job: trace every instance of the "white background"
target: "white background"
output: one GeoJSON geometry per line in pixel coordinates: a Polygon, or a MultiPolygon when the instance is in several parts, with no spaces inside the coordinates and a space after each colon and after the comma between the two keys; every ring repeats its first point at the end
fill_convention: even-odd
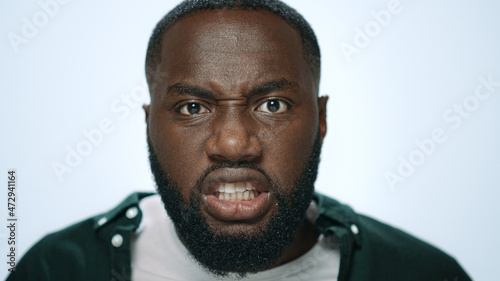
{"type": "MultiPolygon", "coordinates": [[[[371,13],[386,9],[390,1],[308,1],[288,0],[289,4],[301,12],[310,23],[318,36],[323,57],[321,94],[329,94],[328,132],[324,147],[317,189],[350,205],[356,210],[403,229],[439,247],[455,257],[475,280],[497,280],[500,223],[498,206],[500,174],[500,88],[474,106],[472,98],[481,76],[500,82],[500,4],[496,1],[420,1],[400,0],[398,9],[384,27],[374,25],[375,16],[371,13]],[[446,136],[446,141],[437,145],[432,153],[419,161],[412,174],[390,189],[385,177],[388,172],[396,174],[401,161],[419,153],[415,141],[427,139],[440,127],[446,136]],[[442,115],[465,100],[475,107],[456,129],[442,115]],[[371,28],[370,41],[363,46],[354,40],[365,27],[371,28]],[[340,48],[344,43],[359,47],[357,53],[347,57],[340,48]]],[[[155,24],[178,1],[68,1],[43,21],[43,10],[37,1],[16,1],[0,0],[0,135],[0,172],[4,182],[0,200],[1,218],[7,218],[7,170],[13,168],[17,170],[16,212],[19,219],[17,233],[17,256],[21,256],[41,237],[76,221],[109,209],[134,190],[154,191],[147,161],[144,115],[140,106],[149,100],[139,93],[145,87],[143,67],[148,39],[155,24]],[[52,167],[54,162],[65,164],[68,147],[74,149],[86,139],[81,131],[97,129],[103,119],[110,119],[114,129],[60,181],[52,167]],[[23,36],[27,21],[40,25],[21,44],[11,44],[12,35],[23,36]],[[128,105],[123,101],[135,94],[128,105]]],[[[7,229],[0,226],[0,263],[1,277],[6,273],[7,229]]]]}

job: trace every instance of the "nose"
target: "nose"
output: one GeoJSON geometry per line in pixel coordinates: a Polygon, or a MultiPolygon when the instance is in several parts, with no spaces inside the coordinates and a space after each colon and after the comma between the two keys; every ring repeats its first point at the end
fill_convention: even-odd
{"type": "Polygon", "coordinates": [[[262,153],[262,148],[259,140],[255,133],[254,126],[252,120],[242,112],[234,112],[231,114],[228,113],[220,115],[212,125],[212,134],[206,143],[206,151],[209,157],[218,162],[224,161],[239,162],[254,162],[262,153]]]}

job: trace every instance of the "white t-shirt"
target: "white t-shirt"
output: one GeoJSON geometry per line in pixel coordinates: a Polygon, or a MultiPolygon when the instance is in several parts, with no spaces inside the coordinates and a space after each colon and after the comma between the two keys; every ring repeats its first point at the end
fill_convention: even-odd
{"type": "Polygon", "coordinates": [[[221,279],[215,277],[203,269],[189,254],[187,250],[178,237],[173,224],[165,212],[159,195],[154,195],[142,199],[139,205],[143,215],[140,225],[133,237],[131,244],[131,254],[132,280],[136,281],[179,280],[187,280],[191,281],[202,280],[219,280],[223,281],[238,280],[244,281],[271,280],[295,281],[304,280],[337,280],[340,261],[340,253],[337,246],[321,236],[315,246],[302,256],[292,261],[274,268],[254,274],[249,274],[245,279],[239,279],[231,276],[221,279]]]}

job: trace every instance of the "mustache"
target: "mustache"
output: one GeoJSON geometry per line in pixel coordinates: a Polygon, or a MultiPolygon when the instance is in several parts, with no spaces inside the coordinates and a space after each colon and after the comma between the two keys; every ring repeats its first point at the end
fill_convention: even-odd
{"type": "MultiPolygon", "coordinates": [[[[247,161],[223,161],[216,164],[212,165],[206,169],[204,171],[197,181],[196,185],[194,186],[196,190],[201,191],[202,184],[208,175],[212,172],[219,169],[224,168],[246,168],[255,170],[262,174],[265,177],[269,184],[270,189],[274,189],[274,182],[266,171],[254,163],[247,161]]],[[[149,158],[152,170],[154,175],[163,175],[163,177],[169,178],[168,174],[165,174],[157,157],[156,152],[148,137],[147,141],[147,145],[149,154],[149,158]]],[[[160,177],[158,180],[165,182],[160,177]]]]}

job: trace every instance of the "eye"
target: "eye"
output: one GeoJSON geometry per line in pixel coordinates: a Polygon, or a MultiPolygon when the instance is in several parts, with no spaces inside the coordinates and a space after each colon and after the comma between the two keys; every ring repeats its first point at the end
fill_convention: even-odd
{"type": "Polygon", "coordinates": [[[189,116],[201,114],[209,112],[209,110],[204,106],[198,103],[193,102],[182,105],[177,110],[180,114],[189,116]]]}
{"type": "Polygon", "coordinates": [[[289,105],[285,102],[281,100],[277,99],[272,99],[266,101],[260,105],[257,109],[257,111],[261,111],[267,113],[273,113],[273,114],[277,113],[281,113],[286,111],[289,109],[289,105]]]}

